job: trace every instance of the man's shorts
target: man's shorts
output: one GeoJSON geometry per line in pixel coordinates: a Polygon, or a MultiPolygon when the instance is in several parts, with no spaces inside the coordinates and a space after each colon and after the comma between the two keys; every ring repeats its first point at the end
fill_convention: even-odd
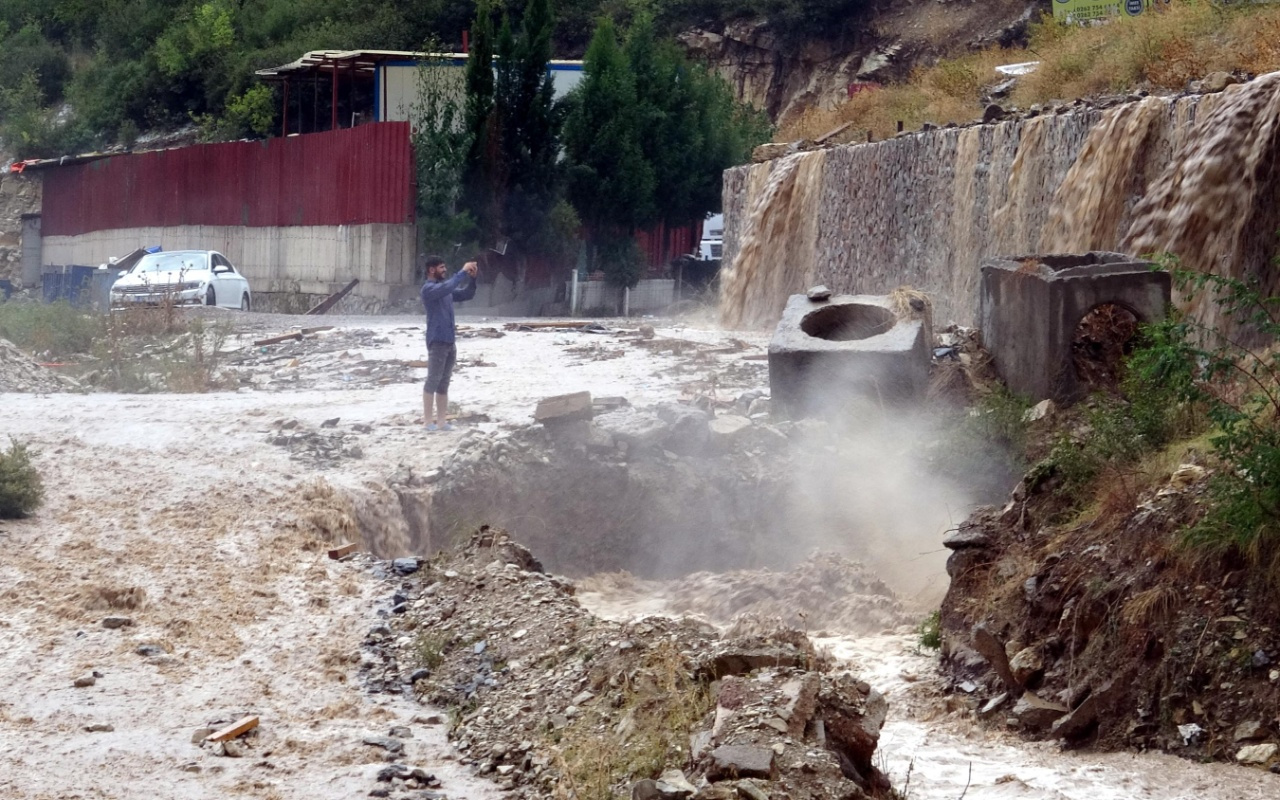
{"type": "Polygon", "coordinates": [[[424,393],[447,394],[451,376],[456,360],[456,347],[455,343],[430,342],[428,346],[428,374],[424,384],[424,393]]]}

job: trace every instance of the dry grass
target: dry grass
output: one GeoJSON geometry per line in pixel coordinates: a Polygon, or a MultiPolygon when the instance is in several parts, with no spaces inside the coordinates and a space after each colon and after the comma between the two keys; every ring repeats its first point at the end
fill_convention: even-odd
{"type": "Polygon", "coordinates": [[[1239,70],[1259,74],[1280,69],[1280,6],[1244,4],[1223,8],[1202,0],[1174,0],[1166,11],[1116,19],[1111,24],[1094,27],[1065,27],[1047,17],[1033,27],[1027,50],[991,48],[917,69],[906,83],[858,94],[833,110],[812,109],[782,126],[778,139],[785,141],[817,137],[848,121],[854,123],[838,139],[845,142],[892,137],[901,121],[905,130],[917,130],[925,123],[965,123],[981,117],[983,91],[1005,79],[994,70],[1000,64],[1039,60],[1037,71],[1020,78],[1009,99],[1017,107],[1137,90],[1176,91],[1212,72],[1239,70]]]}
{"type": "Polygon", "coordinates": [[[552,796],[582,800],[609,800],[614,797],[614,785],[645,777],[655,777],[669,764],[682,766],[686,763],[689,732],[713,706],[706,685],[693,678],[677,649],[668,642],[655,648],[627,686],[623,722],[610,730],[589,717],[581,718],[565,730],[559,742],[557,765],[563,777],[552,796]]]}
{"type": "Polygon", "coordinates": [[[1181,594],[1177,588],[1167,584],[1148,589],[1135,595],[1125,603],[1122,613],[1124,621],[1130,626],[1145,627],[1162,624],[1171,618],[1174,610],[1180,605],[1181,594]]]}

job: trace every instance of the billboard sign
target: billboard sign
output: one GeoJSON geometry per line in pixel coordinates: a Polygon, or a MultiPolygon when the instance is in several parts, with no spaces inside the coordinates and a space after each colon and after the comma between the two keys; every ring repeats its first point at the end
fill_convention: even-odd
{"type": "Polygon", "coordinates": [[[1166,5],[1169,0],[1052,0],[1055,19],[1068,24],[1088,24],[1122,15],[1133,17],[1156,10],[1160,6],[1166,5]]]}

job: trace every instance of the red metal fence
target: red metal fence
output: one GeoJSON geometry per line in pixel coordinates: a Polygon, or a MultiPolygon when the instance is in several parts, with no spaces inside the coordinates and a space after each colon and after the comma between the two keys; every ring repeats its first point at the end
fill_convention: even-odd
{"type": "Polygon", "coordinates": [[[81,165],[47,169],[44,178],[42,232],[44,236],[80,234],[121,228],[220,225],[260,227],[412,222],[414,218],[414,173],[408,122],[385,122],[321,133],[251,142],[213,144],[113,157],[81,165]]]}

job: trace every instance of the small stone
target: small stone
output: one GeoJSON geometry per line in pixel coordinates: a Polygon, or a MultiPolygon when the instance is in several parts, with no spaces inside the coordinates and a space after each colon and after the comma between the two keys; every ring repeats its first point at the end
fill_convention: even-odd
{"type": "Polygon", "coordinates": [[[110,724],[92,724],[84,727],[85,732],[114,732],[114,727],[110,724]]]}
{"type": "Polygon", "coordinates": [[[335,428],[340,421],[340,417],[336,417],[334,418],[330,418],[323,421],[320,426],[322,428],[335,428]]]}
{"type": "Polygon", "coordinates": [[[191,737],[191,743],[199,745],[204,742],[207,737],[217,731],[211,727],[203,727],[195,730],[191,737]]]}
{"type": "Polygon", "coordinates": [[[571,701],[574,706],[581,706],[595,697],[593,693],[589,691],[583,691],[575,696],[571,701]]]}
{"type": "Polygon", "coordinates": [[[1038,421],[1046,418],[1056,413],[1057,407],[1051,399],[1046,399],[1041,401],[1023,413],[1023,421],[1028,423],[1038,421]]]}
{"type": "Polygon", "coordinates": [[[133,621],[130,617],[116,616],[109,616],[102,620],[103,627],[109,629],[117,629],[134,625],[133,621]]]}
{"type": "Polygon", "coordinates": [[[223,754],[227,757],[234,758],[240,758],[244,756],[244,746],[233,740],[229,740],[222,743],[223,754]]]}
{"type": "Polygon", "coordinates": [[[1012,711],[1013,715],[1023,727],[1031,731],[1042,731],[1050,728],[1053,723],[1070,711],[1066,707],[1043,699],[1028,691],[1018,700],[1012,711]]]}
{"type": "Polygon", "coordinates": [[[412,730],[406,726],[393,726],[389,732],[389,736],[394,738],[405,739],[413,738],[412,730]]]}
{"type": "Polygon", "coordinates": [[[420,567],[420,562],[418,558],[414,557],[398,558],[393,560],[392,567],[399,575],[407,575],[412,574],[418,571],[420,567]]]}
{"type": "Polygon", "coordinates": [[[818,285],[808,289],[807,296],[810,301],[817,302],[822,302],[827,300],[831,297],[832,293],[830,289],[824,285],[818,285]]]}
{"type": "Polygon", "coordinates": [[[1024,685],[1038,673],[1043,672],[1043,662],[1037,649],[1029,647],[1017,652],[1010,661],[1010,667],[1016,680],[1024,685]]]}
{"type": "Polygon", "coordinates": [[[94,686],[96,683],[96,678],[93,674],[79,677],[74,680],[74,686],[77,688],[84,688],[94,686]]]}
{"type": "Polygon", "coordinates": [[[1007,112],[999,105],[994,103],[987,106],[984,111],[982,119],[983,123],[991,123],[999,121],[1005,118],[1007,112]]]}
{"type": "Polygon", "coordinates": [[[713,781],[728,777],[756,777],[770,779],[773,773],[775,755],[771,749],[746,745],[721,745],[711,752],[712,763],[708,770],[708,779],[713,781]]]}
{"type": "Polygon", "coordinates": [[[409,677],[409,683],[414,684],[421,680],[424,680],[429,678],[431,674],[431,670],[426,668],[419,668],[412,672],[409,677]]]}
{"type": "Polygon", "coordinates": [[[1238,82],[1236,78],[1227,72],[1218,71],[1211,73],[1204,78],[1202,82],[1202,88],[1205,93],[1215,93],[1223,91],[1228,86],[1238,82]]]}
{"type": "Polygon", "coordinates": [[[190,773],[197,773],[201,772],[201,766],[194,762],[188,762],[179,767],[182,771],[190,773]]]}
{"type": "Polygon", "coordinates": [[[362,743],[382,748],[393,754],[398,754],[403,752],[403,742],[396,738],[377,736],[363,737],[362,743]]]}
{"type": "Polygon", "coordinates": [[[139,646],[135,649],[135,653],[140,656],[147,657],[167,655],[165,649],[157,645],[149,644],[144,644],[139,646]]]}
{"type": "Polygon", "coordinates": [[[523,639],[522,638],[527,635],[527,629],[520,629],[513,633],[511,639],[515,640],[523,639]]]}
{"type": "Polygon", "coordinates": [[[1007,702],[1010,696],[1008,692],[1004,692],[988,700],[978,711],[978,716],[984,718],[991,715],[1007,702]]]}
{"type": "Polygon", "coordinates": [[[1243,764],[1265,764],[1271,761],[1280,749],[1280,745],[1273,743],[1268,743],[1244,747],[1236,753],[1236,760],[1243,764]]]}
{"type": "Polygon", "coordinates": [[[1233,741],[1238,743],[1250,741],[1254,741],[1267,738],[1269,732],[1265,726],[1259,721],[1246,721],[1236,726],[1233,736],[1233,741]]]}

